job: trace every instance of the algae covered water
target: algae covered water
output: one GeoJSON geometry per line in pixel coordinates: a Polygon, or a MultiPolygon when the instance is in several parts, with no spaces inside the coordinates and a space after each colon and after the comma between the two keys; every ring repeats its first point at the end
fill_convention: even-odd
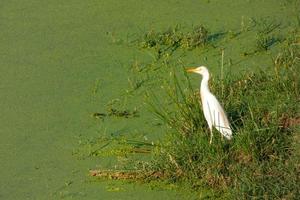
{"type": "MultiPolygon", "coordinates": [[[[153,59],[153,55],[135,47],[132,42],[151,29],[159,31],[180,24],[185,27],[201,24],[205,25],[212,34],[246,29],[258,20],[264,27],[263,19],[274,26],[272,32],[279,41],[282,36],[289,33],[291,27],[299,22],[299,14],[296,9],[297,1],[277,1],[273,0],[263,1],[250,0],[246,1],[151,1],[98,1],[94,0],[82,1],[76,0],[43,2],[29,1],[2,1],[0,7],[0,111],[0,137],[1,164],[0,199],[7,199],[163,199],[181,199],[181,194],[164,187],[151,190],[148,186],[109,181],[96,181],[87,176],[89,169],[100,167],[114,167],[115,161],[109,158],[101,159],[77,156],[76,152],[81,140],[97,137],[103,133],[114,134],[133,134],[155,140],[161,136],[152,115],[142,106],[143,95],[138,93],[133,97],[123,97],[130,85],[127,78],[131,76],[130,67],[135,61],[146,62],[153,59]],[[112,118],[102,121],[90,116],[94,113],[106,111],[110,102],[115,102],[131,112],[138,108],[138,117],[112,118]]],[[[236,71],[262,68],[270,61],[267,53],[256,56],[247,56],[255,51],[256,46],[251,45],[256,36],[251,32],[246,32],[232,40],[222,40],[228,64],[232,58],[232,70],[236,71]]],[[[186,53],[182,60],[183,64],[203,64],[211,66],[212,72],[217,73],[220,59],[218,49],[206,52],[198,49],[186,53]]],[[[276,41],[266,48],[276,49],[276,41]]]]}

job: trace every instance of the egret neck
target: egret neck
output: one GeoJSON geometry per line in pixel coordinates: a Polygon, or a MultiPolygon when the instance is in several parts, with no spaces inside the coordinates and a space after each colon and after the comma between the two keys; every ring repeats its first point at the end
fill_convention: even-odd
{"type": "Polygon", "coordinates": [[[209,78],[209,73],[210,72],[206,71],[202,74],[202,80],[200,84],[200,89],[201,99],[204,100],[203,96],[204,98],[204,95],[203,94],[207,93],[211,93],[210,92],[208,84],[209,78]]]}

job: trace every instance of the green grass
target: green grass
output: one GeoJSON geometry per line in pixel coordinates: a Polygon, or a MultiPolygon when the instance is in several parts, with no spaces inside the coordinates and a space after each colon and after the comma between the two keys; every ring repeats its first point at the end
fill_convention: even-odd
{"type": "Polygon", "coordinates": [[[211,80],[211,90],[218,96],[225,108],[232,124],[234,135],[232,142],[221,138],[220,134],[215,131],[213,144],[209,145],[209,132],[199,104],[199,94],[191,85],[189,78],[184,74],[185,79],[180,81],[177,74],[173,76],[173,83],[165,87],[166,92],[169,96],[169,101],[166,105],[157,97],[149,100],[152,111],[160,118],[167,128],[166,137],[156,149],[153,161],[147,164],[148,170],[154,170],[163,172],[164,178],[172,182],[185,182],[194,190],[200,190],[204,188],[209,188],[213,190],[213,198],[222,197],[240,199],[296,199],[299,195],[299,172],[299,130],[300,92],[299,88],[300,58],[299,44],[286,47],[278,54],[273,66],[266,71],[261,71],[237,75],[229,74],[222,80],[218,77],[211,80]],[[169,105],[175,106],[172,109],[169,105]]]}

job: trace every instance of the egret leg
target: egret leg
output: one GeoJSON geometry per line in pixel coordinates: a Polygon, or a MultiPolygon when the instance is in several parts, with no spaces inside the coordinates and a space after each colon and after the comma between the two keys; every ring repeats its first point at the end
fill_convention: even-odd
{"type": "Polygon", "coordinates": [[[210,129],[210,145],[212,142],[213,135],[212,128],[210,128],[210,129]]]}

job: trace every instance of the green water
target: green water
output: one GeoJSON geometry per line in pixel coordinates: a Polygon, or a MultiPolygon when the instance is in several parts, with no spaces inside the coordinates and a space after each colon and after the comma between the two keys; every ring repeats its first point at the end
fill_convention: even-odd
{"type": "MultiPolygon", "coordinates": [[[[132,38],[152,28],[161,29],[178,24],[189,26],[196,24],[205,24],[210,31],[235,30],[240,28],[242,19],[248,24],[250,18],[270,17],[281,22],[284,32],[296,21],[293,4],[294,1],[259,0],[221,1],[208,0],[196,1],[152,1],[125,1],[119,0],[107,1],[91,0],[81,1],[77,0],[61,1],[54,0],[46,2],[30,0],[25,1],[3,0],[0,6],[0,127],[0,160],[0,199],[170,199],[181,199],[183,194],[173,191],[156,188],[152,190],[144,185],[105,181],[96,181],[87,176],[88,170],[100,166],[109,167],[111,162],[94,159],[79,159],[71,153],[77,148],[79,137],[96,137],[100,130],[110,132],[122,131],[131,132],[142,132],[150,137],[155,127],[151,127],[151,115],[144,111],[138,119],[115,119],[103,124],[89,116],[94,112],[105,110],[104,106],[108,101],[119,97],[128,87],[128,67],[136,58],[149,60],[149,57],[136,48],[125,45],[112,43],[111,33],[121,39],[132,38]],[[94,93],[96,83],[98,91],[94,93]]],[[[240,53],[247,49],[251,35],[247,34],[225,44],[227,56],[239,60],[240,53]]],[[[218,62],[213,54],[204,59],[196,50],[183,59],[186,64],[203,64],[212,66],[212,71],[217,72],[216,66],[218,62]]],[[[263,55],[256,58],[247,60],[235,66],[234,70],[247,69],[251,67],[262,67],[266,62],[263,55]]],[[[131,108],[141,105],[143,99],[136,98],[127,105],[131,108]]]]}

